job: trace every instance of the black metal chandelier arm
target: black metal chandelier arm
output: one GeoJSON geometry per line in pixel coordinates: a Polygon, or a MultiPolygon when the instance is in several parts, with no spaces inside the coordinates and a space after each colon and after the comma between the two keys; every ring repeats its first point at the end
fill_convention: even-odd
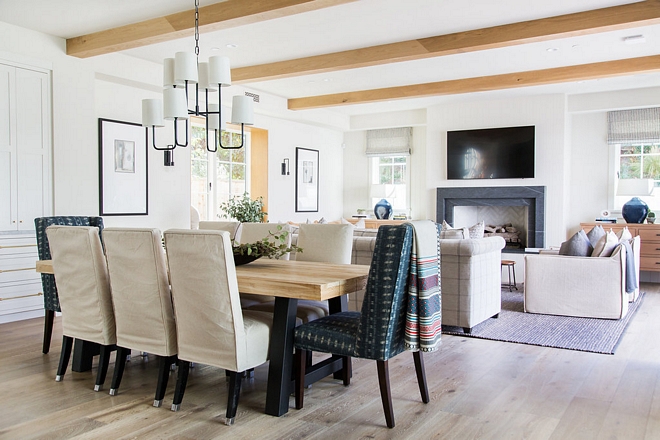
{"type": "Polygon", "coordinates": [[[213,149],[210,147],[211,143],[209,142],[210,138],[208,134],[209,130],[209,119],[207,115],[206,120],[206,148],[208,152],[215,153],[218,151],[217,143],[218,139],[218,130],[213,130],[214,132],[213,149]]]}
{"type": "Polygon", "coordinates": [[[181,143],[179,142],[178,133],[178,125],[177,123],[179,118],[175,117],[174,120],[174,136],[175,146],[186,147],[189,145],[189,131],[188,124],[189,126],[187,119],[185,121],[185,128],[186,126],[185,133],[185,143],[181,143]]]}
{"type": "MultiPolygon", "coordinates": [[[[244,135],[244,125],[245,124],[241,123],[241,144],[238,146],[223,146],[222,141],[221,137],[220,140],[219,144],[220,148],[227,150],[238,149],[242,148],[244,145],[245,136],[244,135]]],[[[217,137],[217,132],[216,135],[217,137]]]]}
{"type": "MultiPolygon", "coordinates": [[[[154,149],[160,151],[168,151],[173,150],[177,147],[174,145],[169,145],[166,147],[158,147],[156,144],[155,136],[156,138],[155,126],[152,126],[152,144],[154,149]]],[[[147,129],[148,131],[148,126],[147,129]]]]}

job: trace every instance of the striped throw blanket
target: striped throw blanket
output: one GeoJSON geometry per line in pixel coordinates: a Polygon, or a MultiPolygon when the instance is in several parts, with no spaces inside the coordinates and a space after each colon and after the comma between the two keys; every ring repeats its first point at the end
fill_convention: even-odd
{"type": "Polygon", "coordinates": [[[441,298],[440,275],[440,251],[437,228],[435,223],[431,221],[412,221],[412,225],[414,230],[408,292],[408,308],[406,321],[405,340],[406,349],[412,351],[420,351],[427,352],[436,350],[441,342],[441,298]]]}

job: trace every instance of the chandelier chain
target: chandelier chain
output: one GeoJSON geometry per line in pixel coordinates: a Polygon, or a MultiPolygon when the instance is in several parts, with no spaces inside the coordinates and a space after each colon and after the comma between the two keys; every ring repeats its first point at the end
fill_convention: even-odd
{"type": "Polygon", "coordinates": [[[194,33],[195,43],[195,53],[198,58],[199,56],[199,4],[199,0],[195,0],[195,29],[194,33]]]}

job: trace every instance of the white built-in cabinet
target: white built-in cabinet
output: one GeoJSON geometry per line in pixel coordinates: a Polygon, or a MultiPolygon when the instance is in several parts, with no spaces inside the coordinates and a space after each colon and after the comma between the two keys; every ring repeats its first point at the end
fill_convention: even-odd
{"type": "Polygon", "coordinates": [[[43,301],[40,277],[34,270],[37,253],[34,218],[52,214],[52,195],[51,156],[52,144],[50,74],[49,70],[0,61],[0,323],[37,316],[43,313],[43,301]]]}

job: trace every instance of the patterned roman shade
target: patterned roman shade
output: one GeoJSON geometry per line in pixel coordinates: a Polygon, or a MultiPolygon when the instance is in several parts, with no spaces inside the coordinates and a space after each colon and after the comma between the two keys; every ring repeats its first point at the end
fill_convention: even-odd
{"type": "Polygon", "coordinates": [[[366,156],[407,156],[411,154],[412,140],[412,127],[395,128],[372,130],[367,130],[367,135],[366,156]]]}
{"type": "Polygon", "coordinates": [[[656,143],[660,142],[660,107],[650,108],[615,111],[608,112],[608,144],[652,143],[656,143]]]}

